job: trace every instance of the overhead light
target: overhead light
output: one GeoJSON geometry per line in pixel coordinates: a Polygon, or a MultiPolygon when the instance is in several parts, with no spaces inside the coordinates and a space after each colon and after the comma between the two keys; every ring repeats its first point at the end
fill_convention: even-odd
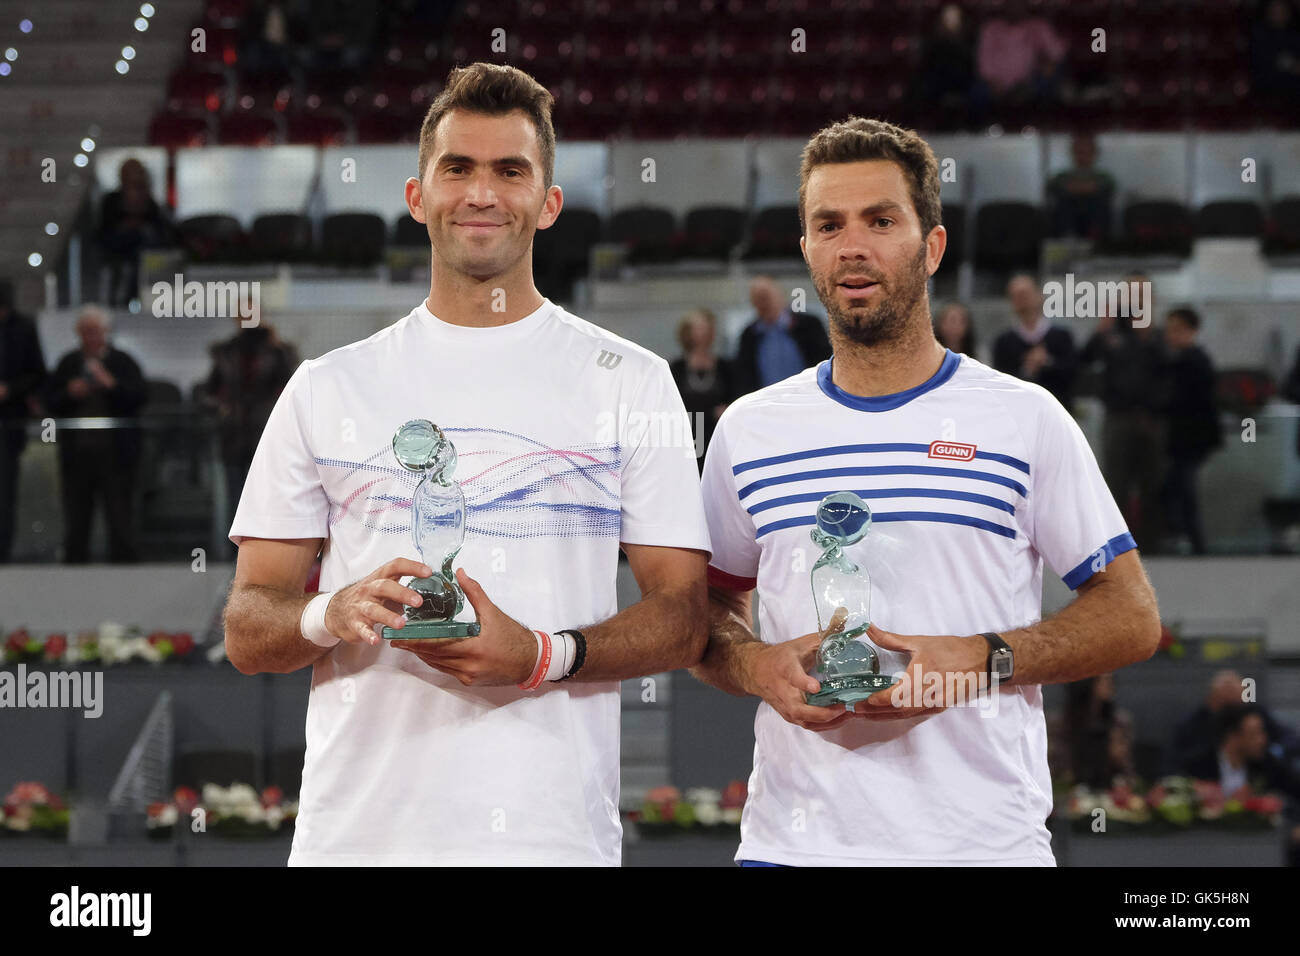
{"type": "Polygon", "coordinates": [[[135,29],[139,32],[144,32],[148,29],[149,21],[143,17],[139,17],[134,22],[135,29]]]}
{"type": "Polygon", "coordinates": [[[30,33],[33,27],[31,19],[24,19],[20,22],[19,27],[20,31],[25,34],[30,33]]]}
{"type": "Polygon", "coordinates": [[[81,142],[81,149],[85,152],[89,153],[94,151],[96,143],[89,137],[85,137],[81,142]]]}
{"type": "Polygon", "coordinates": [[[18,56],[18,52],[14,47],[10,47],[5,50],[5,59],[11,62],[15,61],[18,56]]]}
{"type": "Polygon", "coordinates": [[[122,48],[121,54],[122,58],[128,61],[134,59],[136,52],[132,46],[128,45],[122,48]]]}
{"type": "Polygon", "coordinates": [[[87,156],[83,153],[77,153],[74,158],[74,164],[78,167],[85,167],[89,161],[87,156]]]}
{"type": "Polygon", "coordinates": [[[143,3],[139,11],[143,17],[150,17],[154,14],[155,10],[154,6],[150,3],[143,3]]]}
{"type": "Polygon", "coordinates": [[[126,74],[129,70],[129,64],[124,60],[118,60],[115,65],[116,71],[120,74],[126,74]]]}
{"type": "Polygon", "coordinates": [[[59,228],[55,222],[48,222],[45,227],[46,235],[53,236],[57,235],[59,228]]]}
{"type": "Polygon", "coordinates": [[[43,258],[40,253],[34,252],[29,255],[27,260],[29,265],[35,268],[40,266],[43,262],[43,258]]]}

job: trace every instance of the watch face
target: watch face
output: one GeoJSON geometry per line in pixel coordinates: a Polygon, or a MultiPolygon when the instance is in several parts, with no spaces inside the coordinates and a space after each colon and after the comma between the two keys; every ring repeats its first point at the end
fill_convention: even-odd
{"type": "Polygon", "coordinates": [[[1006,650],[999,650],[993,653],[993,669],[1000,680],[1008,680],[1012,676],[1013,668],[1013,661],[1010,652],[1006,650]]]}

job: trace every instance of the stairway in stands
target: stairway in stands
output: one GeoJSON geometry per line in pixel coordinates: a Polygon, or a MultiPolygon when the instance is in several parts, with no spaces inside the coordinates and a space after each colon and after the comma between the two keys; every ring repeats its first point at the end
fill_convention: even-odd
{"type": "Polygon", "coordinates": [[[144,144],[150,118],[164,96],[166,79],[185,49],[185,35],[202,15],[203,0],[153,0],[146,31],[135,29],[144,4],[133,0],[12,0],[0,6],[0,63],[8,63],[9,75],[0,75],[0,276],[13,279],[20,311],[33,312],[44,306],[45,275],[62,261],[72,221],[92,180],[91,166],[74,165],[84,137],[92,137],[97,148],[144,144]],[[114,68],[128,45],[135,51],[125,75],[114,68]],[[41,181],[46,159],[54,160],[55,182],[41,181]],[[32,252],[42,256],[42,265],[34,268],[27,263],[32,252]],[[47,222],[58,225],[57,235],[46,235],[47,222]],[[31,21],[30,32],[23,33],[20,25],[24,19],[31,21]],[[11,48],[18,55],[12,60],[4,59],[11,48]]]}

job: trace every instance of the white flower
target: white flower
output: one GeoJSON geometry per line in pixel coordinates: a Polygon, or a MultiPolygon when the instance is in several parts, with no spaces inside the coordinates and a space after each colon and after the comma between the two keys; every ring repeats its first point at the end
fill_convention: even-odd
{"type": "Polygon", "coordinates": [[[106,641],[114,642],[125,640],[127,633],[127,627],[113,622],[105,622],[99,627],[98,639],[101,644],[106,641]]]}
{"type": "Polygon", "coordinates": [[[214,810],[225,804],[228,799],[227,792],[224,788],[212,783],[206,783],[202,788],[200,803],[204,806],[214,810]]]}
{"type": "Polygon", "coordinates": [[[742,808],[728,808],[721,811],[722,821],[728,824],[735,825],[739,825],[742,818],[742,808]]]}
{"type": "Polygon", "coordinates": [[[722,795],[720,791],[710,788],[701,787],[688,789],[685,793],[684,798],[685,802],[694,804],[705,803],[712,803],[716,804],[720,803],[722,795]]]}
{"type": "Polygon", "coordinates": [[[721,821],[722,813],[717,803],[709,802],[698,802],[693,805],[694,807],[696,820],[699,824],[707,826],[715,825],[721,821]]]}
{"type": "Polygon", "coordinates": [[[274,830],[279,828],[284,816],[283,812],[279,806],[271,806],[265,810],[265,821],[270,828],[274,830]]]}

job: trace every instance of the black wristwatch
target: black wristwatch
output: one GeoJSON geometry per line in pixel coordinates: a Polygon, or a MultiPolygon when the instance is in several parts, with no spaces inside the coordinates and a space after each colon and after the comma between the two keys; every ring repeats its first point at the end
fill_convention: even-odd
{"type": "Polygon", "coordinates": [[[995,676],[999,683],[1009,682],[1014,674],[1014,657],[1011,647],[995,633],[988,632],[980,635],[988,642],[990,649],[987,664],[987,672],[991,682],[995,676]]]}

